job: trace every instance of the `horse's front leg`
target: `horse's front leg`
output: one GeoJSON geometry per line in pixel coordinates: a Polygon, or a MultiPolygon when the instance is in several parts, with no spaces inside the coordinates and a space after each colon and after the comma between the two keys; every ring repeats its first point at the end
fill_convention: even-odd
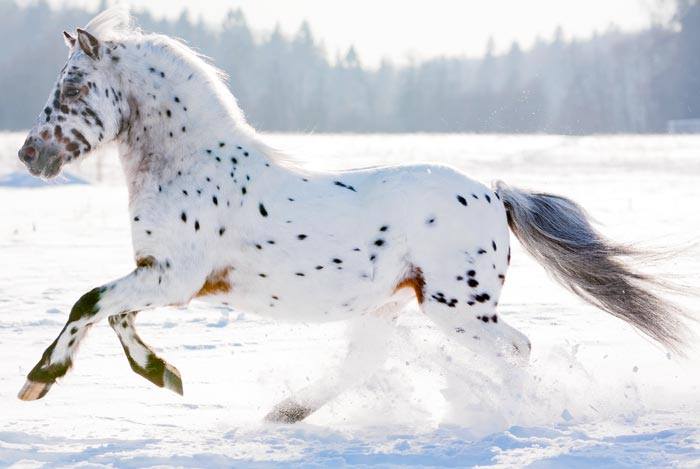
{"type": "Polygon", "coordinates": [[[180,304],[187,303],[197,289],[189,286],[176,276],[167,261],[164,265],[149,257],[147,262],[143,262],[140,266],[127,276],[92,290],[81,297],[72,308],[67,322],[56,339],[44,352],[40,360],[27,376],[27,381],[17,396],[23,400],[34,400],[43,397],[57,379],[65,375],[72,365],[73,358],[81,341],[91,326],[104,318],[123,313],[172,304],[180,304]]]}
{"type": "Polygon", "coordinates": [[[180,373],[175,367],[156,355],[152,348],[143,342],[137,333],[134,324],[136,312],[130,312],[109,316],[109,324],[118,336],[132,370],[153,383],[159,387],[165,387],[183,396],[183,387],[180,373]]]}

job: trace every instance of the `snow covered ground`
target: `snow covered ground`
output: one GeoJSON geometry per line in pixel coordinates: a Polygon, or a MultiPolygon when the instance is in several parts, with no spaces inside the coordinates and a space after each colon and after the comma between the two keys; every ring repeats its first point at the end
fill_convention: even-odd
{"type": "MultiPolygon", "coordinates": [[[[195,303],[186,309],[166,308],[139,316],[140,334],[183,372],[185,397],[156,388],[131,371],[115,336],[105,323],[95,327],[81,348],[74,370],[41,401],[25,403],[15,399],[28,371],[65,322],[70,306],[84,292],[132,269],[125,190],[113,152],[85,162],[68,170],[90,185],[57,183],[33,188],[14,157],[24,135],[0,133],[0,467],[140,467],[144,466],[263,467],[286,463],[310,466],[371,465],[588,467],[700,467],[700,347],[696,345],[685,360],[672,356],[621,322],[581,302],[558,286],[514,243],[513,263],[501,301],[501,314],[533,340],[532,364],[518,371],[484,361],[448,342],[414,309],[407,310],[390,342],[390,357],[379,374],[350,389],[305,422],[294,426],[263,424],[262,418],[278,400],[317,378],[341,360],[347,345],[345,324],[278,324],[244,312],[195,303]]],[[[680,248],[698,240],[700,188],[700,137],[600,137],[424,135],[322,136],[270,135],[269,141],[308,158],[311,164],[331,168],[395,162],[438,161],[454,164],[482,182],[501,178],[511,184],[566,194],[586,206],[612,238],[655,246],[680,248]]],[[[669,272],[678,282],[699,286],[698,251],[688,250],[654,270],[669,272]]],[[[692,310],[700,311],[700,298],[679,299],[692,310]]]]}

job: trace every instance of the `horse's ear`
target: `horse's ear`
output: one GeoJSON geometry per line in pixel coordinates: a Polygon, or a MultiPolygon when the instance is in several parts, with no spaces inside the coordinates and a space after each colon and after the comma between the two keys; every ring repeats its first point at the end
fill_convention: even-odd
{"type": "Polygon", "coordinates": [[[84,53],[90,57],[95,60],[99,60],[100,57],[99,52],[99,41],[91,34],[83,29],[77,28],[78,42],[80,46],[84,53]]]}
{"type": "Polygon", "coordinates": [[[66,31],[63,31],[63,33],[64,41],[69,48],[71,48],[75,46],[76,42],[76,38],[74,38],[71,34],[66,31]]]}

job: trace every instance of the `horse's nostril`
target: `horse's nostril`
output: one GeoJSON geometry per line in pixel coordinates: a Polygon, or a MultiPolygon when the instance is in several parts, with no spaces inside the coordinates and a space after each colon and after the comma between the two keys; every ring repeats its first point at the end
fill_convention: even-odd
{"type": "Polygon", "coordinates": [[[28,145],[21,148],[18,153],[18,156],[21,161],[28,163],[34,159],[37,155],[37,151],[32,145],[28,145]]]}

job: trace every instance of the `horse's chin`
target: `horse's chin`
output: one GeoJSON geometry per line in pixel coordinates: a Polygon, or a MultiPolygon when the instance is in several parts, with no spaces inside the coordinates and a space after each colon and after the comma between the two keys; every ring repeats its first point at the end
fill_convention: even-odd
{"type": "Polygon", "coordinates": [[[31,174],[36,177],[40,177],[41,179],[48,180],[52,179],[58,176],[61,172],[63,166],[64,160],[62,156],[57,156],[50,161],[46,164],[40,167],[33,166],[29,164],[26,165],[30,173],[31,174]]]}

